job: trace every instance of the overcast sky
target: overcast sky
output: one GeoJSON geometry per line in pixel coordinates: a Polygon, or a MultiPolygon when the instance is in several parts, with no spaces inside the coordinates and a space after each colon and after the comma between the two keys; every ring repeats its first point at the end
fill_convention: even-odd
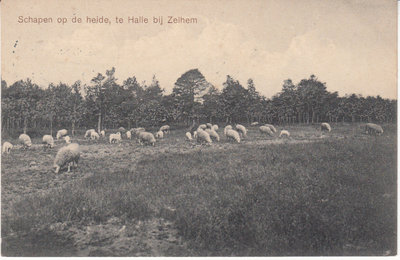
{"type": "Polygon", "coordinates": [[[91,79],[99,73],[105,74],[105,70],[115,67],[119,84],[132,75],[140,81],[150,82],[154,73],[162,86],[169,93],[178,77],[189,69],[198,68],[209,82],[221,89],[228,74],[237,79],[245,86],[248,78],[252,78],[258,90],[268,98],[281,90],[283,80],[290,78],[296,83],[313,74],[326,83],[329,91],[338,91],[341,96],[350,93],[366,95],[380,95],[386,98],[397,98],[397,1],[338,0],[332,1],[308,0],[274,0],[250,1],[240,0],[154,1],[144,0],[139,1],[117,0],[105,1],[83,0],[61,1],[39,0],[3,0],[1,4],[2,49],[1,55],[2,77],[9,85],[18,80],[29,78],[41,86],[61,82],[71,84],[77,80],[89,84],[91,79]],[[18,23],[18,16],[29,17],[53,17],[53,24],[18,23]],[[179,16],[197,18],[197,24],[165,24],[167,16],[179,16]],[[110,17],[112,24],[86,24],[86,16],[95,17],[110,17]],[[127,24],[128,16],[144,16],[150,19],[148,24],[127,24]],[[152,16],[164,16],[163,26],[152,23],[152,16]],[[67,25],[57,24],[56,17],[68,17],[67,25]],[[70,20],[73,16],[83,18],[82,24],[73,24],[70,20]],[[115,16],[125,19],[125,24],[115,24],[115,16]]]}

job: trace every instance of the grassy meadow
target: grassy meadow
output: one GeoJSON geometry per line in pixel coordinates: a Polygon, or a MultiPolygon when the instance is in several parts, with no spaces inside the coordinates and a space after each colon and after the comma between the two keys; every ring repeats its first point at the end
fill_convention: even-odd
{"type": "Polygon", "coordinates": [[[222,141],[208,145],[202,145],[184,140],[184,130],[174,130],[153,146],[140,146],[136,141],[123,139],[122,145],[110,144],[105,140],[90,142],[83,139],[83,134],[71,139],[81,145],[82,153],[79,166],[71,172],[54,173],[52,167],[55,154],[65,143],[58,141],[54,149],[43,149],[39,139],[33,139],[34,146],[26,151],[17,146],[9,155],[2,155],[2,227],[2,254],[6,256],[290,256],[397,255],[396,229],[397,225],[397,132],[396,125],[384,125],[384,134],[377,137],[365,135],[358,124],[333,125],[333,132],[321,134],[316,126],[297,125],[284,127],[291,132],[291,139],[262,136],[257,127],[249,127],[248,137],[239,144],[229,142],[223,135],[222,126],[218,131],[222,141]]]}

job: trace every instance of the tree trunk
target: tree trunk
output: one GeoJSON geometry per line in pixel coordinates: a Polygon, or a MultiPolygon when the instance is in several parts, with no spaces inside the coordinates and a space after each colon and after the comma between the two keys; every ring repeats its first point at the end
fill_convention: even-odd
{"type": "Polygon", "coordinates": [[[73,120],[72,123],[72,130],[71,133],[73,137],[75,134],[75,120],[73,120]]]}
{"type": "Polygon", "coordinates": [[[50,121],[50,135],[52,135],[53,131],[53,118],[51,118],[50,121]]]}
{"type": "Polygon", "coordinates": [[[100,112],[98,115],[98,133],[102,132],[101,131],[101,120],[102,122],[101,118],[102,114],[100,112]]]}
{"type": "Polygon", "coordinates": [[[27,130],[27,117],[24,117],[23,122],[23,133],[26,134],[27,130]]]}

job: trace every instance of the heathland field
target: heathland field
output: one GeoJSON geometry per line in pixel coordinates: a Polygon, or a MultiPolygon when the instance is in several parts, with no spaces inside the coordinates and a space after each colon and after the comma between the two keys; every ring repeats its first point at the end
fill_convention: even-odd
{"type": "MultiPolygon", "coordinates": [[[[2,254],[6,256],[225,256],[384,255],[397,255],[396,226],[397,174],[396,170],[397,150],[396,125],[383,125],[384,133],[380,136],[367,136],[358,124],[332,125],[332,132],[323,134],[314,126],[297,125],[284,127],[291,132],[291,139],[261,136],[257,127],[249,127],[249,134],[240,144],[229,142],[223,135],[222,126],[218,131],[222,141],[208,145],[201,145],[184,139],[185,130],[173,130],[154,146],[141,146],[134,140],[123,139],[121,145],[108,143],[106,139],[88,142],[81,133],[71,139],[80,144],[82,152],[79,166],[69,173],[65,171],[55,174],[52,167],[55,154],[65,143],[58,140],[54,149],[43,149],[40,139],[32,139],[34,145],[27,151],[16,145],[9,155],[2,155],[1,168],[1,210],[2,254]]],[[[18,140],[8,140],[2,139],[16,144],[18,140]]]]}

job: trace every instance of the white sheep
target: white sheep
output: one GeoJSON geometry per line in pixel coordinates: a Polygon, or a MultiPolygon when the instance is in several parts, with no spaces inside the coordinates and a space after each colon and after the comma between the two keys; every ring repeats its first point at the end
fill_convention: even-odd
{"type": "Polygon", "coordinates": [[[198,126],[198,130],[200,127],[200,129],[204,130],[208,127],[207,126],[206,124],[202,124],[198,126]]]}
{"type": "Polygon", "coordinates": [[[9,142],[4,142],[2,148],[2,153],[9,154],[11,150],[13,147],[13,145],[9,142]]]}
{"type": "Polygon", "coordinates": [[[67,135],[68,131],[66,129],[62,129],[58,131],[56,135],[56,139],[58,140],[64,136],[67,135]]]}
{"type": "Polygon", "coordinates": [[[131,134],[132,136],[131,131],[127,131],[126,133],[127,139],[131,139],[131,134]]]}
{"type": "Polygon", "coordinates": [[[99,134],[95,131],[92,131],[90,134],[90,139],[93,140],[99,140],[100,138],[99,134]]]}
{"type": "Polygon", "coordinates": [[[290,135],[289,131],[285,130],[281,130],[279,137],[279,138],[284,137],[285,137],[289,138],[290,136],[290,135]]]}
{"type": "Polygon", "coordinates": [[[256,122],[254,122],[250,124],[252,125],[250,126],[256,126],[260,123],[256,122]]]}
{"type": "Polygon", "coordinates": [[[140,128],[142,127],[138,128],[134,128],[130,129],[131,134],[135,135],[136,136],[141,132],[145,131],[145,128],[140,128]]]}
{"type": "Polygon", "coordinates": [[[155,138],[160,139],[161,139],[165,136],[164,135],[163,131],[159,130],[155,135],[155,138]]]}
{"type": "Polygon", "coordinates": [[[269,124],[265,124],[263,125],[268,127],[275,133],[278,131],[276,129],[273,125],[269,124]]]}
{"type": "Polygon", "coordinates": [[[205,131],[200,128],[198,128],[196,137],[197,141],[198,142],[200,143],[205,142],[209,144],[213,143],[212,142],[210,135],[205,131]]]}
{"type": "Polygon", "coordinates": [[[330,127],[329,123],[323,122],[325,123],[321,123],[320,127],[321,131],[326,131],[330,132],[331,130],[331,125],[330,127]]]}
{"type": "Polygon", "coordinates": [[[216,140],[218,143],[220,140],[220,138],[217,132],[212,129],[206,129],[205,131],[209,134],[211,138],[216,140]]]}
{"type": "Polygon", "coordinates": [[[159,130],[164,132],[165,134],[169,133],[170,129],[170,126],[168,125],[164,125],[162,126],[161,126],[159,130]]]}
{"type": "Polygon", "coordinates": [[[197,131],[194,131],[193,134],[193,138],[196,139],[197,139],[197,131]]]}
{"type": "Polygon", "coordinates": [[[216,131],[219,129],[218,125],[214,124],[212,127],[213,130],[216,131]]]}
{"type": "Polygon", "coordinates": [[[42,139],[42,143],[46,146],[45,147],[53,148],[54,146],[54,140],[52,136],[50,135],[44,135],[42,139]]]}
{"type": "Polygon", "coordinates": [[[210,123],[206,123],[206,127],[210,129],[212,129],[212,126],[214,126],[210,123]]]}
{"type": "Polygon", "coordinates": [[[143,143],[151,144],[152,146],[156,146],[155,145],[156,140],[153,134],[149,132],[140,132],[138,138],[139,136],[139,142],[142,146],[143,143]]]}
{"type": "Polygon", "coordinates": [[[186,135],[187,140],[191,141],[192,140],[193,140],[192,136],[190,132],[186,132],[185,137],[186,135]]]}
{"type": "Polygon", "coordinates": [[[243,137],[247,137],[247,129],[242,125],[238,124],[237,123],[236,128],[238,132],[242,137],[243,139],[243,137]]]}
{"type": "Polygon", "coordinates": [[[266,126],[260,126],[259,129],[260,132],[263,133],[268,134],[270,136],[274,136],[274,132],[272,131],[270,127],[266,126]]]}
{"type": "Polygon", "coordinates": [[[32,143],[30,137],[26,134],[21,134],[19,137],[19,141],[23,146],[24,149],[32,146],[32,143]]]}
{"type": "Polygon", "coordinates": [[[224,129],[224,134],[226,135],[227,130],[232,130],[232,126],[231,125],[227,125],[224,129]]]}
{"type": "Polygon", "coordinates": [[[85,138],[90,138],[91,137],[91,133],[96,131],[94,130],[96,129],[90,129],[86,131],[84,137],[85,138]]]}
{"type": "Polygon", "coordinates": [[[367,134],[381,135],[383,132],[383,128],[379,125],[371,123],[367,123],[365,127],[365,130],[367,134]]]}
{"type": "Polygon", "coordinates": [[[75,164],[77,167],[80,156],[80,149],[79,144],[75,143],[73,143],[68,145],[61,148],[57,153],[54,162],[55,173],[58,173],[60,169],[66,165],[68,165],[68,173],[70,170],[71,165],[75,164]]]}
{"type": "Polygon", "coordinates": [[[225,134],[228,139],[236,141],[238,143],[240,143],[240,136],[238,132],[232,129],[225,129],[225,134]]]}
{"type": "Polygon", "coordinates": [[[103,137],[104,139],[105,135],[105,131],[103,129],[100,133],[101,137],[103,137]]]}
{"type": "Polygon", "coordinates": [[[64,136],[63,138],[67,144],[70,144],[71,142],[71,138],[68,136],[64,136]]]}
{"type": "Polygon", "coordinates": [[[115,134],[110,134],[109,139],[110,144],[112,143],[121,142],[121,134],[122,133],[118,132],[115,134]]]}

